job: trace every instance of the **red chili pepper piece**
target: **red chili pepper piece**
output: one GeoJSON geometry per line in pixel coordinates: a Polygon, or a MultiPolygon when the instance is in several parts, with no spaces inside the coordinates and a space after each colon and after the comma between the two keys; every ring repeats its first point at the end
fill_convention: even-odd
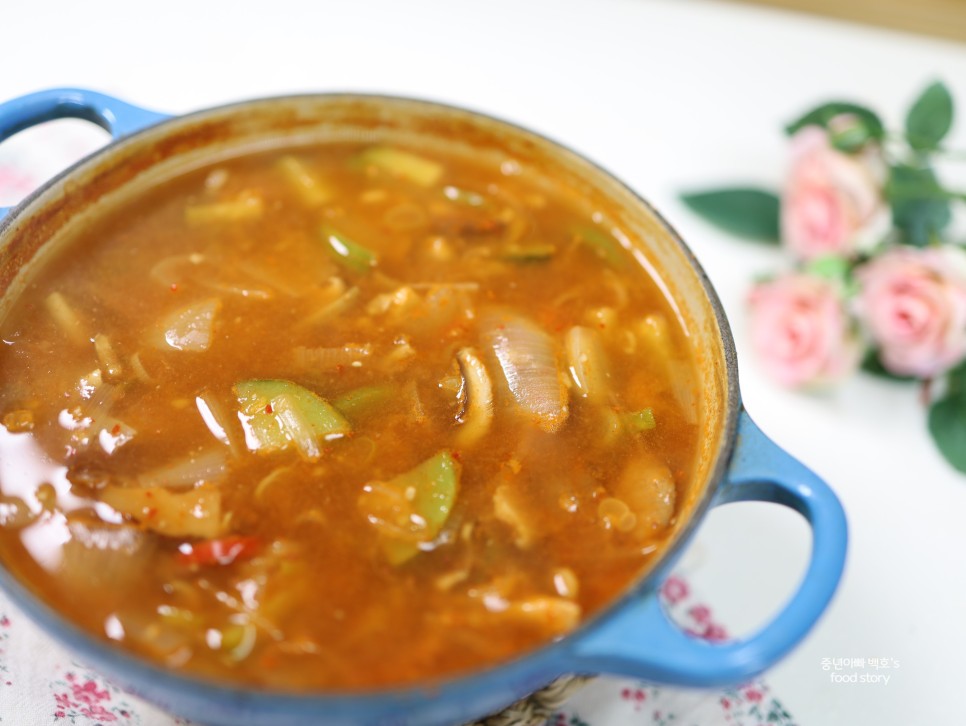
{"type": "Polygon", "coordinates": [[[178,562],[184,565],[200,565],[205,566],[228,565],[238,560],[248,559],[256,555],[261,549],[261,542],[258,537],[250,536],[231,535],[221,538],[181,545],[177,556],[178,562]]]}

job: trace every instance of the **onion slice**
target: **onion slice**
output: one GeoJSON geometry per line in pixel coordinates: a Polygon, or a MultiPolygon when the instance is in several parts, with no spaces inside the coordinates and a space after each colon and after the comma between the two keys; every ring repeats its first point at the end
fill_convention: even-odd
{"type": "Polygon", "coordinates": [[[212,395],[210,391],[205,391],[196,397],[195,402],[200,415],[212,435],[219,441],[228,446],[233,456],[240,456],[242,448],[232,426],[232,419],[216,397],[212,395]]]}
{"type": "Polygon", "coordinates": [[[227,471],[227,455],[223,449],[212,449],[207,451],[193,452],[164,465],[138,475],[138,484],[143,487],[168,487],[175,488],[196,485],[206,482],[214,482],[220,480],[227,471]]]}
{"type": "Polygon", "coordinates": [[[116,511],[133,519],[146,529],[171,537],[189,537],[214,538],[222,534],[221,494],[217,488],[209,484],[205,484],[182,493],[176,493],[162,487],[150,487],[146,488],[114,486],[106,487],[100,494],[100,500],[116,511]]]}
{"type": "Polygon", "coordinates": [[[578,395],[595,404],[609,404],[611,397],[606,356],[599,333],[594,329],[583,326],[574,326],[566,333],[565,342],[569,371],[573,379],[578,395]]]}
{"type": "Polygon", "coordinates": [[[372,344],[364,344],[346,343],[345,345],[332,347],[315,347],[311,348],[303,346],[296,347],[292,354],[293,361],[297,368],[306,372],[317,372],[335,370],[345,367],[362,367],[362,361],[371,356],[373,348],[372,344]]]}
{"type": "Polygon", "coordinates": [[[201,352],[208,349],[211,342],[213,325],[216,314],[220,311],[221,303],[219,299],[208,299],[193,303],[178,309],[167,315],[161,322],[163,333],[161,337],[161,348],[168,347],[176,350],[201,352]]]}
{"type": "Polygon", "coordinates": [[[494,352],[512,396],[523,411],[532,416],[539,427],[548,432],[558,431],[569,415],[567,391],[560,374],[555,347],[552,338],[536,324],[526,318],[508,313],[491,313],[483,319],[484,336],[494,352]]]}

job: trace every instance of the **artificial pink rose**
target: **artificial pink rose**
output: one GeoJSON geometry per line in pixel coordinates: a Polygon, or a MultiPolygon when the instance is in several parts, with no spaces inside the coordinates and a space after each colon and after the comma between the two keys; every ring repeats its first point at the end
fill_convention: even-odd
{"type": "Polygon", "coordinates": [[[936,247],[927,249],[897,248],[885,253],[859,268],[856,275],[861,287],[858,303],[859,313],[880,350],[880,358],[884,366],[894,373],[929,378],[938,375],[961,361],[966,355],[966,253],[955,247],[936,247]]]}
{"type": "Polygon", "coordinates": [[[752,345],[768,374],[783,385],[796,387],[830,382],[854,371],[860,356],[860,346],[838,286],[822,278],[796,273],[758,284],[752,289],[749,298],[752,345]]]}
{"type": "Polygon", "coordinates": [[[806,126],[794,135],[791,142],[792,164],[782,199],[781,220],[783,242],[796,257],[806,260],[828,255],[849,257],[877,242],[889,227],[889,213],[880,193],[886,170],[877,146],[869,146],[859,155],[844,154],[830,145],[826,131],[818,126],[806,126]]]}

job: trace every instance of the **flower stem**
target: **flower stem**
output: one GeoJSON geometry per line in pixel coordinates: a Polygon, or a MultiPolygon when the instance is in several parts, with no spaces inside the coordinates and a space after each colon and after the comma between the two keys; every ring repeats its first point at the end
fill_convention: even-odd
{"type": "Polygon", "coordinates": [[[966,201],[966,192],[960,192],[929,186],[888,184],[886,188],[886,195],[892,201],[917,200],[951,200],[966,201]]]}

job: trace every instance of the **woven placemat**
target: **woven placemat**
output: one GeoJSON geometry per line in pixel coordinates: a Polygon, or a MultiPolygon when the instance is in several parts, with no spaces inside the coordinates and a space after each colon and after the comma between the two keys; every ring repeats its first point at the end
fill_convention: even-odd
{"type": "Polygon", "coordinates": [[[557,679],[547,686],[519,701],[498,713],[473,722],[464,726],[542,726],[575,692],[594,679],[594,676],[567,675],[557,679]]]}

